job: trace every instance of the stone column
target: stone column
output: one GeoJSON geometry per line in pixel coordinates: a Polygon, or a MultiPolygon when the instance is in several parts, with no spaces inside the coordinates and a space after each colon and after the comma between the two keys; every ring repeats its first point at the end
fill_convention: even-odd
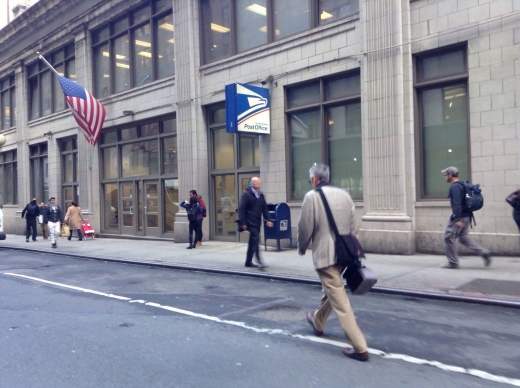
{"type": "MultiPolygon", "coordinates": [[[[199,95],[200,89],[199,75],[200,59],[199,48],[200,48],[198,24],[199,17],[198,2],[190,0],[179,0],[174,3],[176,78],[175,82],[177,101],[176,107],[179,178],[179,196],[181,201],[188,198],[188,191],[195,188],[209,206],[208,173],[208,155],[207,132],[199,95]]],[[[188,242],[188,224],[185,210],[181,208],[177,214],[174,226],[174,236],[175,242],[188,242]]],[[[205,240],[209,238],[209,224],[207,218],[203,224],[205,240]]]]}
{"type": "MultiPolygon", "coordinates": [[[[91,145],[87,141],[81,130],[73,119],[71,119],[75,128],[77,128],[77,137],[78,155],[77,170],[79,186],[79,199],[81,210],[96,231],[101,231],[100,219],[101,207],[99,198],[99,165],[98,148],[91,145]]],[[[93,94],[92,69],[90,65],[92,62],[92,54],[90,38],[87,27],[84,23],[72,31],[75,38],[75,50],[76,78],[77,82],[90,93],[93,94]]]]}
{"type": "Polygon", "coordinates": [[[28,85],[24,64],[22,60],[13,65],[15,75],[16,117],[16,132],[13,136],[16,138],[17,148],[17,153],[18,209],[16,213],[15,230],[16,234],[24,234],[25,226],[25,222],[20,218],[22,210],[30,200],[30,166],[28,140],[30,139],[28,123],[28,103],[29,99],[28,90],[28,85]]]}
{"type": "Polygon", "coordinates": [[[363,64],[363,82],[362,86],[364,177],[364,211],[360,233],[362,239],[367,250],[375,252],[409,254],[414,253],[413,208],[413,191],[411,182],[414,170],[411,161],[410,134],[411,126],[405,125],[404,92],[404,78],[412,71],[408,60],[406,69],[404,63],[405,58],[410,56],[408,51],[405,56],[403,25],[403,14],[409,14],[409,2],[392,0],[363,0],[362,5],[362,12],[365,52],[363,64]]]}

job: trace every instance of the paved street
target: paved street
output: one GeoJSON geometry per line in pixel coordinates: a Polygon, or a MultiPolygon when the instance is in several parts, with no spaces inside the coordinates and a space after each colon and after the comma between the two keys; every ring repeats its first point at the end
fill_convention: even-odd
{"type": "MultiPolygon", "coordinates": [[[[269,267],[265,272],[244,267],[247,245],[234,242],[204,241],[203,246],[193,250],[187,250],[185,245],[166,240],[160,241],[147,240],[102,238],[80,242],[75,238],[71,241],[59,238],[57,250],[51,249],[51,244],[40,237],[38,242],[26,243],[24,236],[8,235],[6,240],[1,242],[0,247],[23,249],[66,254],[110,260],[117,260],[164,265],[195,266],[223,270],[258,272],[274,275],[303,277],[318,280],[314,270],[310,249],[304,257],[298,256],[296,249],[287,249],[277,253],[272,246],[265,252],[262,244],[262,256],[269,267]]],[[[460,270],[447,270],[440,267],[447,262],[445,256],[421,254],[407,256],[375,254],[369,253],[365,263],[379,276],[376,286],[395,289],[484,298],[520,303],[520,256],[494,257],[490,267],[485,268],[482,259],[477,256],[462,256],[460,270]]]]}
{"type": "Polygon", "coordinates": [[[370,363],[360,363],[346,358],[340,353],[345,340],[335,316],[328,322],[323,339],[318,343],[304,320],[304,313],[316,306],[321,295],[320,287],[315,286],[230,276],[83,260],[49,254],[0,250],[0,387],[131,387],[150,386],[187,387],[204,386],[227,387],[341,387],[489,387],[520,386],[520,326],[520,310],[374,294],[350,298],[359,323],[367,338],[371,354],[370,363]]]}

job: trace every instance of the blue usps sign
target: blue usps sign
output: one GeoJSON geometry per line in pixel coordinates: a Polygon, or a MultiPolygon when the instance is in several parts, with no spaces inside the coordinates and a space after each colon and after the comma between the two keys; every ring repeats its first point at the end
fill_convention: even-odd
{"type": "Polygon", "coordinates": [[[225,89],[226,99],[226,132],[243,132],[261,134],[270,134],[270,104],[269,89],[243,84],[234,84],[226,85],[225,89]]]}

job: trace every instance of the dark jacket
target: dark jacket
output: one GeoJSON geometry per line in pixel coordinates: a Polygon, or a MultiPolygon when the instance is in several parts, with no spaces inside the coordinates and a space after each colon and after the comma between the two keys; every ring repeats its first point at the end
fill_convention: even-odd
{"type": "Polygon", "coordinates": [[[49,222],[59,222],[57,221],[63,222],[63,217],[61,209],[58,205],[55,206],[57,210],[53,210],[53,209],[50,205],[45,208],[43,213],[44,223],[46,224],[49,222]]]}
{"type": "Polygon", "coordinates": [[[465,201],[464,199],[465,193],[464,185],[460,181],[456,181],[451,184],[449,190],[449,194],[450,202],[452,209],[452,214],[450,220],[457,222],[464,218],[472,218],[472,213],[464,209],[464,205],[465,201]]]}
{"type": "Polygon", "coordinates": [[[22,212],[22,218],[31,219],[36,219],[40,214],[40,208],[36,201],[31,201],[30,203],[26,205],[22,212]],[[29,214],[28,212],[29,206],[34,207],[33,214],[29,214]]]}
{"type": "Polygon", "coordinates": [[[248,228],[252,226],[255,227],[261,227],[261,219],[263,215],[265,221],[270,221],[270,219],[265,198],[261,191],[258,199],[249,186],[243,194],[240,201],[239,208],[239,213],[240,225],[246,225],[248,228]]]}
{"type": "Polygon", "coordinates": [[[187,204],[184,202],[180,203],[181,204],[179,205],[187,210],[188,218],[189,221],[197,221],[202,219],[203,217],[203,211],[201,206],[197,203],[191,204],[192,203],[187,204]],[[193,209],[195,206],[195,210],[193,209]]]}

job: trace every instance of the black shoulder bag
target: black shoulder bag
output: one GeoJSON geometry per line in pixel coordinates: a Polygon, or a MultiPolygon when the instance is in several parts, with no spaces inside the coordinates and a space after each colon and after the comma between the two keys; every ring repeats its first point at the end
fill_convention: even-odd
{"type": "Polygon", "coordinates": [[[321,188],[317,190],[323,202],[324,206],[330,226],[335,236],[335,248],[337,264],[346,268],[344,275],[348,286],[354,295],[361,295],[367,293],[377,281],[376,275],[369,269],[361,264],[360,259],[365,257],[364,252],[357,238],[353,234],[340,235],[335,222],[327,200],[321,188]]]}

